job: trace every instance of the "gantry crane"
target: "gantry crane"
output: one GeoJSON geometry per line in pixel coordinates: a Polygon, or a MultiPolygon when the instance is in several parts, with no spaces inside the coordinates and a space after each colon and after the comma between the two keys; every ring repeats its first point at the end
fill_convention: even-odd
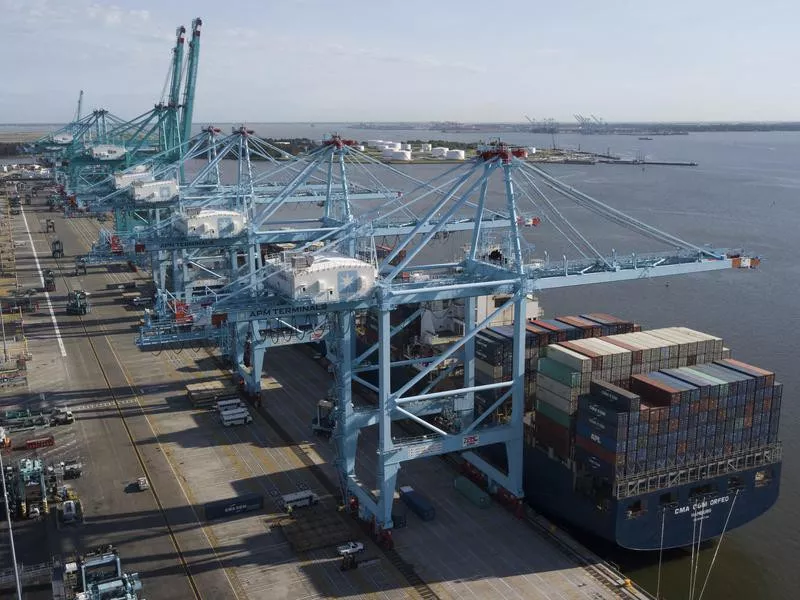
{"type": "MultiPolygon", "coordinates": [[[[231,271],[239,277],[202,298],[185,298],[179,309],[163,288],[160,318],[144,327],[137,342],[143,348],[160,348],[166,343],[205,339],[214,340],[231,359],[248,392],[257,394],[269,347],[324,339],[334,371],[334,438],[338,453],[337,465],[345,502],[355,501],[362,517],[373,520],[383,539],[391,542],[392,506],[397,474],[403,462],[457,451],[487,476],[491,487],[521,499],[526,305],[529,294],[546,289],[726,269],[743,263],[734,259],[740,253],[697,246],[624,214],[562,182],[526,160],[527,150],[496,143],[482,147],[477,157],[422,183],[406,175],[407,193],[386,197],[382,203],[355,210],[346,191],[338,197],[329,192],[346,178],[330,178],[321,221],[274,219],[315,168],[344,164],[348,158],[361,167],[372,159],[338,137],[295,166],[300,172],[257,211],[248,211],[246,256],[239,268],[231,271]],[[458,300],[463,304],[463,335],[437,356],[394,360],[390,341],[429,303],[458,300]],[[475,335],[501,311],[514,308],[513,373],[511,381],[475,386],[475,335]],[[557,205],[550,192],[606,222],[627,228],[668,248],[664,252],[642,255],[603,254],[557,205]],[[377,480],[373,486],[355,476],[355,455],[361,429],[378,426],[377,480]],[[530,243],[528,208],[538,214],[537,239],[556,232],[581,256],[578,260],[554,260],[530,243]],[[424,259],[425,249],[435,238],[458,229],[469,238],[460,259],[448,261],[424,259]],[[355,353],[355,315],[368,310],[378,317],[378,340],[367,351],[355,353]],[[472,451],[497,442],[505,445],[509,470],[504,474],[472,451]],[[448,361],[463,366],[463,378],[457,389],[438,389],[443,377],[440,367],[448,361]],[[507,299],[483,319],[475,317],[479,297],[500,294],[507,299]],[[429,433],[425,437],[407,438],[393,426],[393,421],[412,420],[429,433]],[[499,393],[496,402],[475,415],[474,393],[492,390],[499,393]],[[377,395],[377,407],[359,406],[353,392],[355,385],[371,390],[377,395]],[[392,367],[415,365],[419,373],[407,381],[392,381],[392,367]],[[260,244],[292,241],[292,250],[259,256],[260,244]],[[384,253],[375,252],[374,239],[391,231],[397,241],[384,253]],[[510,420],[495,423],[491,416],[502,404],[510,404],[510,420]],[[489,246],[489,232],[506,233],[501,252],[489,246]],[[456,417],[447,429],[435,424],[432,418],[445,412],[456,417]],[[410,315],[400,323],[392,323],[392,311],[411,306],[410,315]],[[402,224],[395,220],[413,209],[420,213],[402,224]]],[[[405,175],[388,167],[394,177],[405,175]]]]}
{"type": "Polygon", "coordinates": [[[36,142],[31,150],[50,154],[55,164],[62,167],[59,171],[65,191],[67,211],[84,207],[99,195],[113,190],[106,185],[112,181],[111,174],[137,165],[154,156],[167,163],[174,163],[189,146],[184,141],[190,138],[191,126],[199,61],[201,18],[192,21],[192,36],[185,68],[187,76],[183,89],[185,27],[181,26],[176,31],[176,40],[161,100],[150,110],[130,120],[124,120],[104,110],[97,110],[36,142]],[[183,91],[183,105],[179,102],[183,91]]]}

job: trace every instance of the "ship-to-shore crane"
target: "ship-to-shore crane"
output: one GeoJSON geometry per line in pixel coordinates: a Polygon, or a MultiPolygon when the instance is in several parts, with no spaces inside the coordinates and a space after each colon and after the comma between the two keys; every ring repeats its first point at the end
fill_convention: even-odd
{"type": "MultiPolygon", "coordinates": [[[[415,458],[457,452],[489,477],[490,487],[518,499],[522,497],[522,433],[524,402],[525,313],[528,295],[546,289],[724,269],[741,264],[740,253],[697,246],[624,214],[566,184],[526,160],[527,150],[496,143],[481,147],[478,156],[424,183],[405,177],[412,189],[357,212],[345,195],[326,195],[323,219],[304,226],[274,217],[314,169],[349,162],[361,168],[375,161],[341,138],[332,138],[323,148],[298,164],[299,174],[257,211],[247,212],[247,254],[236,278],[202,299],[184,301],[178,313],[166,290],[161,290],[162,312],[140,333],[139,346],[153,348],[189,340],[211,339],[222,347],[250,393],[258,394],[264,364],[269,366],[269,347],[325,339],[334,374],[337,463],[345,502],[354,500],[362,517],[373,520],[382,540],[391,543],[393,493],[402,463],[415,458]],[[413,308],[437,301],[458,299],[464,306],[463,336],[437,356],[395,361],[390,351],[392,337],[415,317],[413,308]],[[514,310],[513,373],[511,381],[475,386],[475,335],[499,313],[510,307],[514,310]],[[606,223],[624,227],[666,247],[666,251],[654,254],[604,254],[565,214],[553,198],[569,201],[606,223]],[[547,253],[532,247],[525,229],[532,208],[543,231],[558,232],[581,257],[552,261],[547,253]],[[360,430],[378,426],[377,482],[361,482],[355,474],[355,457],[360,430]],[[469,238],[462,257],[449,261],[424,259],[426,247],[434,238],[459,229],[469,238]],[[355,315],[370,310],[378,319],[378,341],[365,352],[355,354],[355,315]],[[509,472],[502,473],[472,451],[497,442],[506,445],[509,472]],[[445,360],[463,365],[463,380],[457,389],[436,389],[445,360]],[[507,299],[480,323],[475,316],[478,297],[502,294],[507,299]],[[396,243],[379,256],[366,241],[385,234],[393,223],[396,243]],[[429,433],[421,438],[405,438],[392,424],[398,420],[412,420],[429,433]],[[491,390],[500,392],[496,403],[475,415],[474,393],[491,390]],[[376,407],[363,407],[354,399],[354,384],[373,391],[378,398],[376,407]],[[402,382],[392,381],[392,368],[415,364],[419,374],[402,382]],[[290,250],[256,256],[262,243],[294,243],[290,250]],[[458,417],[448,431],[433,423],[431,417],[446,411],[458,417]],[[494,236],[506,233],[502,252],[491,252],[487,241],[490,226],[494,236]],[[391,320],[393,310],[411,305],[413,315],[397,325],[391,320]],[[510,401],[510,421],[492,422],[495,409],[510,401]],[[395,217],[417,211],[414,219],[399,225],[395,217]]],[[[329,190],[346,179],[328,179],[329,190]]]]}

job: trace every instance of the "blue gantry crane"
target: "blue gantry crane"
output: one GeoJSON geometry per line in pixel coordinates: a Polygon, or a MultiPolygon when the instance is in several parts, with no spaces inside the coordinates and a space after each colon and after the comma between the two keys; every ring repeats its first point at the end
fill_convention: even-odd
{"type": "MultiPolygon", "coordinates": [[[[158,233],[159,252],[171,254],[174,268],[186,270],[189,254],[175,255],[204,246],[223,247],[220,261],[229,264],[225,283],[206,293],[187,294],[185,288],[165,289],[164,278],[157,279],[159,303],[137,339],[142,349],[201,340],[213,340],[231,360],[247,393],[259,394],[264,364],[269,364],[270,347],[325,340],[334,378],[333,438],[338,452],[337,466],[345,502],[357,505],[361,517],[372,520],[381,539],[391,544],[393,494],[401,464],[416,458],[457,452],[487,476],[491,488],[517,499],[522,497],[522,438],[523,432],[526,306],[532,294],[547,289],[725,269],[740,264],[741,253],[698,246],[633,218],[555,178],[526,159],[528,151],[497,142],[480,147],[477,157],[443,171],[430,181],[421,181],[391,166],[382,165],[348,141],[334,136],[305,158],[267,167],[268,173],[290,175],[273,193],[258,196],[250,164],[240,165],[236,190],[204,197],[204,210],[214,205],[242,216],[234,235],[220,235],[221,220],[214,236],[191,235],[187,226],[158,233]],[[460,305],[460,334],[435,356],[396,359],[392,352],[392,338],[433,302],[460,305]],[[503,311],[514,311],[512,380],[486,385],[475,385],[475,335],[503,311]],[[665,248],[661,253],[639,254],[602,253],[557,200],[581,207],[593,232],[601,221],[640,234],[665,248]],[[354,469],[359,433],[368,426],[378,426],[377,482],[361,482],[354,469]],[[384,177],[403,184],[405,193],[386,192],[381,199],[359,204],[349,189],[356,172],[377,183],[384,177]],[[297,214],[298,191],[321,169],[325,183],[319,215],[297,214]],[[356,353],[356,321],[366,311],[378,321],[378,339],[367,350],[356,353]],[[453,261],[432,255],[431,243],[450,235],[466,236],[466,243],[453,261]],[[504,444],[508,459],[508,471],[503,473],[473,452],[490,444],[504,444]],[[532,242],[570,248],[579,258],[554,260],[532,242]],[[416,422],[428,434],[410,439],[392,424],[400,420],[416,422]],[[475,393],[492,390],[498,400],[476,412],[475,393]],[[373,391],[378,405],[362,405],[353,390],[356,386],[373,391]],[[504,298],[479,319],[479,299],[488,296],[504,298]],[[392,380],[395,367],[415,366],[417,374],[407,380],[392,380]],[[510,406],[510,419],[501,422],[492,417],[500,406],[510,406]],[[458,385],[439,386],[460,367],[458,385]],[[396,241],[378,252],[376,241],[388,236],[396,241]],[[407,318],[393,323],[393,312],[405,306],[407,318]],[[446,413],[450,416],[446,428],[435,417],[446,413]]],[[[186,218],[188,213],[178,210],[173,218],[186,218]]]]}

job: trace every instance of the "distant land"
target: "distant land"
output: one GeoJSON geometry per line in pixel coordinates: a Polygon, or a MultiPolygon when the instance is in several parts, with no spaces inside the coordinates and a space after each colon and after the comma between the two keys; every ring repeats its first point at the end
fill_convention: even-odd
{"type": "Polygon", "coordinates": [[[655,122],[650,123],[606,122],[600,119],[581,118],[577,120],[578,115],[575,122],[563,123],[552,120],[534,121],[527,123],[480,123],[434,122],[419,123],[413,122],[363,122],[349,125],[351,129],[388,131],[395,130],[409,130],[436,131],[446,133],[475,132],[564,133],[572,133],[589,135],[686,135],[690,133],[717,132],[780,131],[800,131],[800,122],[709,122],[687,123],[655,122]]]}

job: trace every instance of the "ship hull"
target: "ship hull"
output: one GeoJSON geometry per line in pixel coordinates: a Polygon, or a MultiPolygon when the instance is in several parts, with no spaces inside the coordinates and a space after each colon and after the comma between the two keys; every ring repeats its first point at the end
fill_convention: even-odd
{"type": "Polygon", "coordinates": [[[557,460],[553,460],[540,450],[527,447],[525,451],[525,489],[527,501],[536,509],[547,515],[629,550],[646,551],[685,547],[717,538],[725,532],[744,525],[757,518],[771,508],[778,498],[781,466],[779,462],[735,473],[742,485],[738,492],[728,491],[729,475],[707,479],[620,500],[610,499],[605,506],[605,510],[599,508],[597,502],[575,491],[573,472],[557,460]],[[703,498],[690,499],[692,492],[702,486],[710,486],[718,492],[703,498]],[[769,473],[769,482],[757,487],[755,482],[757,472],[769,473]],[[670,496],[667,505],[661,505],[666,496],[670,496]],[[642,511],[634,510],[629,517],[631,506],[642,511]]]}

